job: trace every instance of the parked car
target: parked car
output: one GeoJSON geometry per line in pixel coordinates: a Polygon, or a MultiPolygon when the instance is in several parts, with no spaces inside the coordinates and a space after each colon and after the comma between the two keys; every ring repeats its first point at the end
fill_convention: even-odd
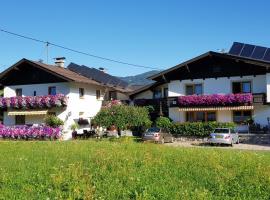
{"type": "Polygon", "coordinates": [[[212,144],[227,144],[232,146],[232,145],[236,143],[237,145],[239,142],[239,138],[238,133],[234,130],[236,129],[228,128],[216,128],[210,135],[209,142],[212,144]]]}
{"type": "Polygon", "coordinates": [[[144,134],[143,132],[142,140],[145,141],[153,141],[153,142],[162,144],[166,142],[171,142],[171,144],[174,140],[173,135],[165,131],[160,128],[155,127],[151,127],[153,128],[149,128],[144,134]]]}

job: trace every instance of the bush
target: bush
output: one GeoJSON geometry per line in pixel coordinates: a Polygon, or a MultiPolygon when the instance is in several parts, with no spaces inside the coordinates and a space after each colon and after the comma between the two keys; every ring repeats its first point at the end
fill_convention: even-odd
{"type": "Polygon", "coordinates": [[[172,123],[170,119],[166,117],[159,117],[158,119],[157,117],[156,123],[155,121],[157,127],[164,129],[168,131],[169,131],[171,126],[172,126],[172,123]]]}
{"type": "Polygon", "coordinates": [[[100,110],[93,120],[93,123],[97,125],[107,127],[116,126],[119,130],[123,130],[128,129],[135,127],[149,127],[151,126],[151,122],[149,118],[149,114],[147,109],[143,107],[132,106],[120,105],[112,105],[114,106],[104,108],[100,110]]]}
{"type": "Polygon", "coordinates": [[[232,123],[228,123],[214,122],[186,122],[184,123],[172,123],[170,128],[170,132],[173,134],[177,135],[190,136],[195,136],[204,137],[209,136],[210,133],[216,128],[234,128],[236,124],[232,123]]]}
{"type": "Polygon", "coordinates": [[[59,118],[53,115],[48,115],[45,119],[45,124],[52,127],[58,127],[62,125],[64,125],[63,119],[62,121],[60,118],[59,118]]]}

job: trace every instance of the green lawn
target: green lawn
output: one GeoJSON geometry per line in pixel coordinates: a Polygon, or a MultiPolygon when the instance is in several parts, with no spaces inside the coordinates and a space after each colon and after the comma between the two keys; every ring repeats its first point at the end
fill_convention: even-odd
{"type": "Polygon", "coordinates": [[[117,141],[80,141],[58,142],[24,142],[0,141],[0,199],[122,199],[248,199],[270,199],[270,152],[259,152],[209,148],[177,148],[151,144],[142,144],[129,141],[117,141]]]}

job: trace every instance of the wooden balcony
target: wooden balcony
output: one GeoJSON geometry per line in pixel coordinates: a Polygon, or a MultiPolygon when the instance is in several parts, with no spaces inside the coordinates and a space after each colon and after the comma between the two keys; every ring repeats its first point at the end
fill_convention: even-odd
{"type": "MultiPolygon", "coordinates": [[[[264,93],[253,93],[252,96],[252,105],[253,105],[264,104],[262,105],[266,104],[266,94],[264,93]]],[[[178,97],[168,97],[168,106],[171,107],[180,107],[178,100],[178,97]]]]}

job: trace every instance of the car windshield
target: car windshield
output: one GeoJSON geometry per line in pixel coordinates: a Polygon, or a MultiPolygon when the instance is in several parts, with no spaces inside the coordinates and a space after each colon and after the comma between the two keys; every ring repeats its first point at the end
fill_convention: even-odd
{"type": "Polygon", "coordinates": [[[159,132],[160,130],[160,128],[154,127],[150,128],[146,131],[149,132],[159,132]]]}
{"type": "Polygon", "coordinates": [[[229,129],[219,128],[217,129],[216,130],[215,128],[214,133],[229,133],[229,129]]]}

